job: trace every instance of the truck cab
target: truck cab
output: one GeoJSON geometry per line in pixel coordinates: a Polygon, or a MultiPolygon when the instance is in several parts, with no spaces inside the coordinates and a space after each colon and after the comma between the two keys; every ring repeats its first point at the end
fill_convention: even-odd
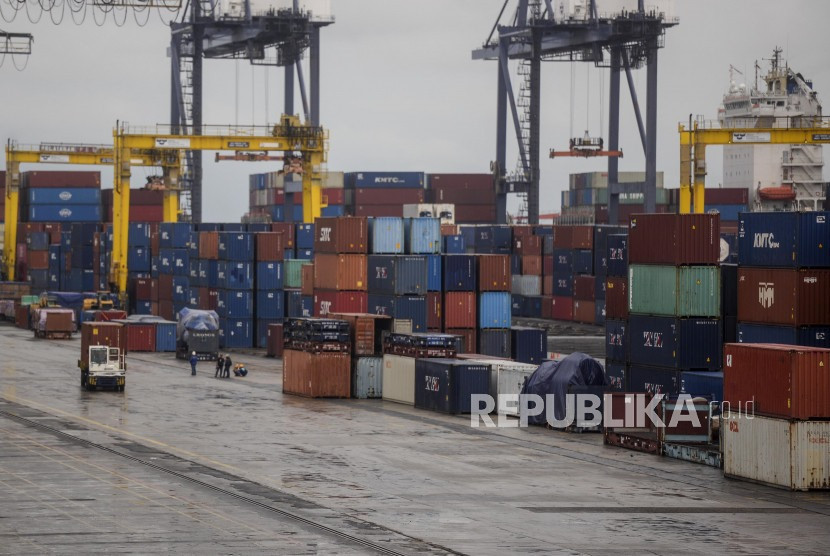
{"type": "Polygon", "coordinates": [[[88,347],[88,364],[85,369],[81,364],[82,375],[81,380],[82,387],[88,390],[93,390],[98,387],[111,387],[123,392],[125,385],[126,365],[124,355],[120,349],[103,345],[96,345],[88,347]]]}

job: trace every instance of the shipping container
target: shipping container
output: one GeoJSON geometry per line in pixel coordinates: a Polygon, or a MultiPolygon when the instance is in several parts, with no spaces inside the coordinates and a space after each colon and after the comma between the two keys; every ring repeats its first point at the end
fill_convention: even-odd
{"type": "Polygon", "coordinates": [[[554,280],[553,287],[553,292],[555,296],[566,297],[573,297],[573,288],[574,278],[573,274],[564,274],[554,273],[553,280],[554,280]]]}
{"type": "Polygon", "coordinates": [[[284,282],[283,277],[283,263],[279,262],[258,262],[256,265],[256,290],[279,290],[283,289],[284,282]]]}
{"type": "Polygon", "coordinates": [[[444,241],[444,252],[448,254],[466,254],[466,249],[463,236],[459,235],[443,235],[444,227],[442,224],[442,233],[444,241]]]}
{"type": "Polygon", "coordinates": [[[284,295],[282,291],[276,290],[260,290],[256,291],[255,310],[256,319],[277,319],[285,317],[284,295]]]}
{"type": "Polygon", "coordinates": [[[481,363],[451,359],[417,359],[415,365],[415,392],[414,403],[415,407],[452,414],[471,413],[471,395],[489,395],[489,367],[481,363]]]}
{"type": "Polygon", "coordinates": [[[722,330],[720,321],[715,319],[693,318],[677,319],[670,317],[659,317],[639,315],[631,315],[628,322],[628,329],[630,340],[628,361],[635,364],[687,370],[717,370],[721,368],[722,330]]]}
{"type": "Polygon", "coordinates": [[[547,331],[543,329],[524,327],[511,327],[511,358],[519,362],[540,365],[547,357],[547,331]]]}
{"type": "Polygon", "coordinates": [[[510,269],[510,258],[506,255],[477,255],[478,291],[511,291],[512,285],[512,279],[510,269]]]}
{"type": "Polygon", "coordinates": [[[476,328],[476,296],[475,292],[447,292],[444,296],[444,326],[447,328],[456,328],[461,329],[472,328],[476,328]]]}
{"type": "Polygon", "coordinates": [[[100,176],[100,172],[96,171],[28,171],[21,174],[21,186],[29,188],[64,188],[68,187],[77,188],[100,188],[101,183],[100,176]]]}
{"type": "Polygon", "coordinates": [[[222,346],[226,348],[250,348],[254,346],[254,335],[255,337],[254,322],[252,319],[242,319],[229,318],[225,319],[220,319],[221,329],[222,346]]]}
{"type": "Polygon", "coordinates": [[[254,289],[254,263],[237,261],[218,261],[217,266],[217,277],[218,285],[227,289],[240,290],[250,290],[254,289]]]}
{"type": "Polygon", "coordinates": [[[611,392],[625,392],[629,391],[627,377],[627,368],[625,363],[619,362],[606,361],[605,368],[606,382],[611,392]]]}
{"type": "Polygon", "coordinates": [[[302,266],[308,262],[300,259],[290,259],[284,261],[283,265],[284,279],[284,288],[293,288],[300,289],[302,286],[302,266]]]}
{"type": "Polygon", "coordinates": [[[721,274],[721,288],[722,292],[721,297],[721,312],[722,316],[737,316],[738,302],[738,267],[733,264],[720,264],[721,274]]]}
{"type": "Polygon", "coordinates": [[[99,222],[102,220],[101,213],[101,207],[97,204],[76,205],[60,204],[55,204],[51,205],[29,205],[28,218],[30,222],[99,222]]]}
{"type": "Polygon", "coordinates": [[[284,349],[284,326],[280,323],[269,323],[267,329],[267,356],[272,357],[282,358],[284,349]]]}
{"type": "Polygon", "coordinates": [[[477,282],[477,258],[473,255],[448,255],[443,258],[443,266],[444,280],[443,278],[444,291],[475,291],[477,282]]]}
{"type": "Polygon", "coordinates": [[[637,214],[631,217],[629,228],[628,258],[630,263],[690,265],[718,264],[720,257],[720,218],[715,214],[637,214]]]}
{"type": "Polygon", "coordinates": [[[456,208],[455,217],[456,223],[481,224],[494,222],[496,219],[496,209],[495,205],[488,204],[482,205],[462,205],[456,204],[456,208]]]}
{"type": "Polygon", "coordinates": [[[569,275],[573,273],[573,251],[566,249],[558,249],[553,251],[553,273],[558,274],[564,274],[569,275]]]}
{"type": "Polygon", "coordinates": [[[574,298],[579,300],[592,301],[596,300],[595,291],[595,277],[593,276],[579,275],[574,277],[574,298]]]}
{"type": "Polygon", "coordinates": [[[349,323],[353,346],[352,353],[357,356],[373,356],[382,352],[382,338],[385,332],[390,331],[392,326],[392,318],[365,313],[330,313],[328,317],[340,320],[344,320],[349,323]]]}
{"type": "Polygon", "coordinates": [[[172,321],[154,321],[156,335],[155,340],[155,352],[176,352],[176,329],[177,323],[172,321]]]}
{"type": "Polygon", "coordinates": [[[607,319],[628,319],[628,313],[627,277],[609,276],[606,280],[605,302],[607,319]]]}
{"type": "Polygon", "coordinates": [[[738,267],[738,319],[743,322],[751,322],[767,324],[778,324],[794,326],[823,325],[830,324],[830,278],[830,270],[822,269],[806,270],[774,269],[738,267]]]}
{"type": "Polygon", "coordinates": [[[292,318],[310,317],[314,316],[314,300],[313,296],[303,296],[299,290],[293,291],[285,291],[285,304],[287,317],[292,318]]]}
{"type": "Polygon", "coordinates": [[[278,232],[283,234],[283,242],[286,248],[295,248],[295,228],[294,224],[281,222],[273,222],[271,225],[271,232],[278,232]]]}
{"type": "Polygon", "coordinates": [[[255,234],[256,250],[256,260],[259,262],[273,262],[282,261],[284,256],[285,244],[283,240],[283,234],[278,232],[262,232],[255,234]]]}
{"type": "Polygon", "coordinates": [[[426,255],[428,272],[427,279],[427,291],[431,291],[438,292],[442,291],[443,277],[443,257],[440,255],[433,254],[431,255],[426,255]]]}
{"type": "Polygon", "coordinates": [[[254,234],[245,232],[220,232],[219,237],[218,254],[220,259],[227,261],[253,261],[255,253],[254,244],[254,234]]]}
{"type": "Polygon", "coordinates": [[[348,291],[366,291],[368,286],[367,275],[367,256],[355,254],[329,254],[317,253],[314,260],[314,284],[321,289],[348,291]]]}
{"type": "Polygon", "coordinates": [[[733,411],[722,416],[721,427],[723,438],[723,454],[724,476],[753,481],[794,490],[830,490],[830,421],[790,421],[743,414],[733,411]]]}
{"type": "Polygon", "coordinates": [[[542,296],[542,281],[540,276],[520,275],[516,275],[511,278],[512,284],[512,293],[516,295],[527,296],[542,296]]]}
{"type": "Polygon", "coordinates": [[[460,174],[429,174],[428,179],[428,185],[429,189],[439,189],[444,188],[458,190],[463,190],[490,191],[494,190],[493,179],[493,175],[488,173],[472,174],[458,173],[460,174]]]}
{"type": "Polygon", "coordinates": [[[744,323],[737,323],[736,328],[736,333],[732,342],[745,343],[769,343],[815,347],[830,349],[830,326],[791,327],[787,326],[744,323]]]}
{"type": "Polygon", "coordinates": [[[217,312],[221,318],[244,319],[252,319],[254,316],[254,296],[252,291],[232,290],[222,290],[219,297],[217,312]]]}
{"type": "Polygon", "coordinates": [[[204,259],[218,259],[219,232],[211,231],[199,231],[199,258],[204,259]]]}
{"type": "Polygon", "coordinates": [[[634,313],[665,316],[681,316],[720,317],[720,269],[716,266],[693,266],[683,267],[631,264],[629,268],[628,290],[629,298],[629,312],[634,313]]]}
{"type": "Polygon", "coordinates": [[[593,253],[589,250],[574,250],[572,253],[572,265],[574,274],[586,274],[588,275],[593,274],[593,253]]]}
{"type": "Polygon", "coordinates": [[[518,397],[526,381],[537,369],[539,365],[495,359],[474,359],[468,361],[484,364],[489,368],[490,394],[495,399],[496,405],[495,409],[498,414],[518,416],[519,412],[518,405],[518,397]],[[515,396],[512,400],[509,396],[515,396]]]}
{"type": "Polygon", "coordinates": [[[574,301],[572,297],[568,296],[560,296],[556,295],[552,297],[552,305],[551,312],[553,320],[574,321],[574,316],[573,312],[574,306],[574,301]]]}
{"type": "Polygon", "coordinates": [[[738,245],[739,265],[744,266],[800,268],[805,267],[830,267],[830,223],[828,219],[830,212],[758,212],[741,214],[738,224],[738,245]]]}
{"type": "Polygon", "coordinates": [[[609,360],[623,363],[628,361],[628,348],[630,340],[628,333],[628,326],[625,320],[608,319],[605,323],[606,341],[606,358],[609,360]]]}
{"type": "MultiPolygon", "coordinates": [[[[458,189],[443,187],[438,189],[428,190],[426,200],[431,203],[448,204],[455,204],[459,209],[479,206],[492,207],[495,205],[496,197],[494,190],[478,190],[458,189]]],[[[494,222],[494,218],[488,220],[488,222],[494,222]]]]}
{"type": "Polygon", "coordinates": [[[414,405],[415,399],[415,369],[416,359],[412,358],[388,354],[383,354],[383,360],[382,385],[382,399],[385,400],[410,405],[414,405]]]}
{"type": "Polygon", "coordinates": [[[356,291],[337,291],[316,289],[313,298],[313,313],[315,317],[321,317],[329,315],[331,313],[365,313],[369,312],[368,299],[366,292],[356,291]]]}
{"type": "Polygon", "coordinates": [[[478,335],[477,352],[486,355],[509,359],[512,353],[511,338],[511,330],[504,328],[500,329],[481,329],[478,335]]]}
{"type": "Polygon", "coordinates": [[[427,285],[428,265],[425,257],[413,256],[379,255],[369,255],[368,260],[368,287],[371,292],[393,295],[424,295],[427,291],[427,285]]]}
{"type": "Polygon", "coordinates": [[[127,350],[131,352],[156,352],[156,331],[154,323],[146,323],[131,321],[117,321],[126,326],[127,344],[127,350]]]}
{"type": "Polygon", "coordinates": [[[350,398],[351,370],[351,356],[346,353],[311,353],[287,349],[284,353],[283,392],[313,398],[331,397],[336,398],[350,398]]]}
{"type": "Polygon", "coordinates": [[[723,380],[724,376],[723,372],[691,371],[685,371],[681,373],[681,394],[688,394],[694,398],[699,397],[703,397],[710,401],[719,402],[723,402],[723,380]]]}
{"type": "Polygon", "coordinates": [[[394,188],[404,189],[408,188],[419,189],[423,189],[425,185],[425,174],[422,172],[352,172],[345,174],[344,178],[346,187],[351,189],[368,188],[381,188],[385,189],[394,188]]]}
{"type": "Polygon", "coordinates": [[[595,324],[596,320],[596,302],[591,301],[573,300],[573,321],[588,324],[595,324]]]}
{"type": "Polygon", "coordinates": [[[521,256],[521,274],[526,275],[542,276],[542,256],[521,256]]]}
{"type": "Polygon", "coordinates": [[[371,240],[371,252],[375,254],[403,254],[405,242],[404,223],[403,218],[391,217],[378,217],[369,219],[369,233],[371,240]]]}
{"type": "Polygon", "coordinates": [[[405,242],[406,252],[412,254],[429,254],[440,253],[442,249],[442,239],[440,225],[440,220],[436,218],[409,218],[404,220],[405,242]]]}
{"type": "Polygon", "coordinates": [[[61,188],[28,188],[26,198],[30,205],[98,205],[101,201],[101,193],[100,189],[94,188],[74,188],[65,187],[61,188]]]}
{"type": "Polygon", "coordinates": [[[426,297],[427,307],[427,329],[430,331],[439,331],[443,330],[443,295],[439,292],[428,292],[426,297]]]}
{"type": "Polygon", "coordinates": [[[374,399],[382,397],[383,357],[356,357],[353,362],[352,383],[352,397],[359,399],[374,399]]]}
{"type": "Polygon", "coordinates": [[[344,217],[342,218],[317,218],[315,224],[315,236],[313,248],[316,253],[337,253],[342,254],[346,253],[363,254],[368,253],[369,241],[368,219],[364,217],[344,217]]]}
{"type": "Polygon", "coordinates": [[[511,297],[509,293],[505,292],[482,292],[479,298],[479,328],[509,328],[511,324],[511,297]]]}
{"type": "Polygon", "coordinates": [[[771,344],[727,344],[724,348],[724,402],[729,404],[733,411],[747,411],[749,402],[755,414],[789,419],[830,419],[830,350],[825,349],[771,344]]]}
{"type": "Polygon", "coordinates": [[[673,398],[678,396],[680,392],[681,382],[681,371],[674,369],[645,366],[632,364],[627,367],[627,387],[629,392],[638,393],[663,394],[666,398],[673,398]]]}
{"type": "Polygon", "coordinates": [[[462,345],[457,352],[462,353],[476,353],[478,345],[477,338],[477,330],[474,328],[470,329],[446,329],[446,333],[458,336],[461,340],[462,345]]]}

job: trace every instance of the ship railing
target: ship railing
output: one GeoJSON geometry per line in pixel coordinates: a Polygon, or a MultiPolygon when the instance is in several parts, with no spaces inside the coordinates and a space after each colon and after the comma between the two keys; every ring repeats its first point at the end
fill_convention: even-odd
{"type": "MultiPolygon", "coordinates": [[[[764,116],[760,118],[764,123],[763,128],[785,129],[808,128],[830,128],[830,117],[798,116],[764,116]]],[[[694,128],[699,129],[721,129],[740,128],[759,127],[755,118],[745,117],[747,118],[740,118],[732,124],[713,120],[696,119],[693,123],[694,128]],[[742,125],[743,122],[748,122],[750,119],[756,125],[742,125]]],[[[685,122],[678,123],[685,128],[686,124],[685,122]]]]}

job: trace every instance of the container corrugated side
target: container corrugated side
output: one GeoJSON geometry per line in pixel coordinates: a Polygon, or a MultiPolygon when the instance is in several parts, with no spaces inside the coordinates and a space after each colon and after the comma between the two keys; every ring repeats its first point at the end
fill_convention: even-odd
{"type": "Polygon", "coordinates": [[[383,357],[382,389],[382,399],[399,403],[410,405],[414,405],[415,397],[415,358],[386,354],[383,357]]]}
{"type": "Polygon", "coordinates": [[[824,269],[800,270],[742,267],[738,271],[738,317],[740,321],[747,322],[801,326],[830,324],[830,278],[830,270],[824,269]]]}
{"type": "Polygon", "coordinates": [[[488,365],[490,370],[490,395],[495,398],[497,414],[518,416],[518,396],[521,392],[525,382],[539,366],[513,361],[485,360],[473,360],[488,365]],[[516,396],[516,399],[512,401],[502,396],[516,396]]]}
{"type": "Polygon", "coordinates": [[[452,414],[465,413],[471,413],[471,396],[477,394],[489,394],[489,366],[475,362],[449,359],[417,359],[415,369],[415,407],[452,414]]]}
{"type": "Polygon", "coordinates": [[[476,328],[476,296],[475,292],[447,292],[444,297],[444,326],[447,328],[476,328]]]}
{"type": "Polygon", "coordinates": [[[740,414],[734,411],[721,416],[721,427],[723,438],[723,452],[724,474],[729,477],[754,481],[795,490],[830,489],[830,421],[792,421],[740,414]]]}
{"type": "Polygon", "coordinates": [[[298,259],[286,259],[283,267],[284,275],[284,288],[293,288],[300,289],[302,286],[302,266],[308,262],[306,260],[298,259]]]}
{"type": "Polygon", "coordinates": [[[360,357],[355,359],[353,364],[352,385],[352,398],[365,399],[382,398],[383,361],[382,357],[360,357]]]}
{"type": "Polygon", "coordinates": [[[370,235],[371,241],[371,252],[375,254],[404,254],[404,222],[402,218],[392,217],[377,217],[369,220],[370,235]]]}
{"type": "Polygon", "coordinates": [[[720,257],[720,219],[718,214],[636,214],[631,216],[629,227],[628,255],[630,263],[685,265],[706,264],[718,264],[720,257]]]}
{"type": "Polygon", "coordinates": [[[724,399],[734,411],[739,407],[745,408],[747,402],[752,402],[755,413],[774,417],[798,419],[830,419],[830,350],[818,348],[769,344],[727,344],[724,348],[724,399]]]}
{"type": "Polygon", "coordinates": [[[345,254],[331,254],[317,253],[314,260],[314,283],[317,288],[344,291],[366,291],[368,287],[367,276],[367,255],[345,254]]]}
{"type": "Polygon", "coordinates": [[[478,278],[478,291],[511,291],[512,283],[512,276],[510,266],[510,257],[506,255],[477,255],[478,266],[477,270],[478,278]]]}
{"type": "Polygon", "coordinates": [[[630,265],[628,285],[629,311],[633,313],[667,316],[719,317],[721,308],[720,289],[720,272],[717,266],[697,266],[679,267],[655,265],[630,265]]]}
{"type": "Polygon", "coordinates": [[[628,322],[628,331],[630,339],[629,354],[629,361],[637,364],[690,370],[695,369],[717,370],[721,368],[722,331],[720,321],[715,319],[661,317],[638,315],[631,315],[628,322]]]}
{"type": "Polygon", "coordinates": [[[738,225],[738,261],[741,266],[782,267],[797,267],[799,220],[797,212],[759,212],[757,213],[743,213],[739,216],[738,225]]]}
{"type": "Polygon", "coordinates": [[[409,219],[405,219],[405,240],[407,252],[411,254],[429,254],[440,253],[442,249],[442,240],[440,224],[440,219],[436,218],[413,218],[409,219]]]}
{"type": "Polygon", "coordinates": [[[368,285],[371,292],[400,295],[424,295],[427,291],[428,266],[426,257],[420,256],[371,255],[368,258],[368,285]]]}
{"type": "Polygon", "coordinates": [[[368,252],[369,244],[368,218],[360,216],[353,217],[317,218],[315,222],[315,236],[313,249],[317,253],[341,253],[364,254],[368,252]]]}
{"type": "Polygon", "coordinates": [[[509,328],[511,324],[511,294],[506,292],[482,292],[479,298],[479,328],[509,328]]]}
{"type": "Polygon", "coordinates": [[[351,366],[351,358],[349,354],[341,353],[321,353],[315,354],[293,350],[285,350],[283,356],[284,361],[283,382],[283,392],[313,398],[329,397],[340,398],[350,398],[351,366]]]}

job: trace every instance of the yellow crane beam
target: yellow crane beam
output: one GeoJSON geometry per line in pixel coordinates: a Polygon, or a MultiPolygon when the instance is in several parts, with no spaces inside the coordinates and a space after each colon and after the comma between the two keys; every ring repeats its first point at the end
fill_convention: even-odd
{"type": "Polygon", "coordinates": [[[747,128],[721,127],[718,123],[708,122],[694,122],[690,128],[680,123],[678,127],[680,138],[680,214],[688,214],[692,210],[692,193],[694,193],[694,213],[704,213],[705,200],[706,146],[726,145],[771,144],[830,144],[830,118],[791,118],[784,127],[762,128],[747,128]]]}

